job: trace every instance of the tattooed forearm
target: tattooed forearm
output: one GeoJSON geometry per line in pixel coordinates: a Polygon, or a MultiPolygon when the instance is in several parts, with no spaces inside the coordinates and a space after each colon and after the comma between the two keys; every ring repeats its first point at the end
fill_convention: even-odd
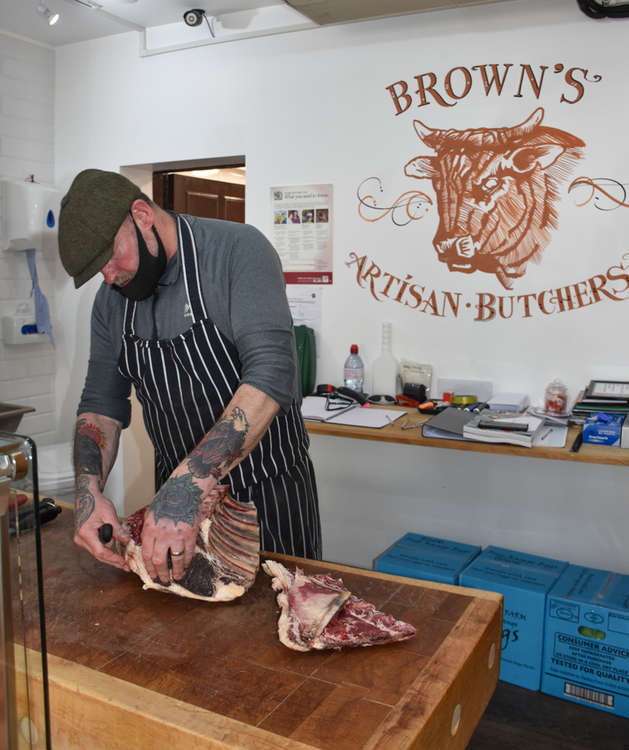
{"type": "Polygon", "coordinates": [[[190,475],[185,475],[178,477],[171,477],[161,488],[151,504],[150,509],[153,513],[156,522],[163,518],[173,521],[175,525],[180,522],[193,526],[201,499],[202,490],[194,484],[190,475]]]}
{"type": "Polygon", "coordinates": [[[188,462],[188,468],[196,478],[205,478],[212,476],[219,479],[230,464],[240,458],[249,429],[249,425],[245,413],[241,408],[236,406],[232,410],[229,416],[222,417],[197,447],[191,452],[188,462]]]}
{"type": "Polygon", "coordinates": [[[103,470],[102,450],[106,444],[105,436],[102,430],[85,419],[79,419],[76,426],[74,445],[74,466],[76,475],[86,474],[95,475],[99,478],[99,484],[102,484],[103,470]]]}
{"type": "Polygon", "coordinates": [[[74,516],[75,533],[77,532],[89,518],[93,513],[95,505],[94,497],[89,487],[89,478],[86,476],[79,476],[76,488],[76,502],[74,516]]]}

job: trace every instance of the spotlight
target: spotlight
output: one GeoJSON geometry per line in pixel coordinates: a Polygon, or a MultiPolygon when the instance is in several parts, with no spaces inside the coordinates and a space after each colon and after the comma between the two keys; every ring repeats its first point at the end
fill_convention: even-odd
{"type": "Polygon", "coordinates": [[[183,15],[184,22],[189,26],[193,27],[201,24],[205,15],[205,10],[201,9],[191,9],[186,11],[183,15]]]}
{"type": "Polygon", "coordinates": [[[55,25],[58,21],[61,14],[52,12],[46,5],[42,3],[38,3],[36,10],[41,15],[45,18],[49,26],[55,25]]]}

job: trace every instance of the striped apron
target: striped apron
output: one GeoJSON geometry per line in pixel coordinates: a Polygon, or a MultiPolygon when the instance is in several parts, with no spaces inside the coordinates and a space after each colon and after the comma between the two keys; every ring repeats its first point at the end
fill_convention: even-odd
{"type": "MultiPolygon", "coordinates": [[[[193,316],[191,327],[173,339],[141,339],[135,334],[134,323],[136,303],[130,300],[125,301],[123,343],[118,370],[134,384],[138,400],[142,406],[144,423],[155,449],[157,486],[161,486],[175,468],[205,436],[221,416],[240,383],[242,367],[235,345],[222,334],[207,314],[202,292],[195,241],[190,225],[182,216],[176,216],[183,276],[188,304],[193,316]]],[[[315,478],[308,452],[309,440],[298,404],[294,402],[289,410],[276,416],[260,441],[250,454],[223,479],[222,483],[228,482],[234,498],[255,503],[259,516],[262,548],[269,551],[317,559],[321,556],[320,522],[315,478]]]]}

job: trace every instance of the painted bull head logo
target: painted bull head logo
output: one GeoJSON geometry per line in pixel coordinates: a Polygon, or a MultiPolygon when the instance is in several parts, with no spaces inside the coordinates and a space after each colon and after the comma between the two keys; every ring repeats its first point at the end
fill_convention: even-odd
{"type": "Polygon", "coordinates": [[[419,139],[436,152],[436,156],[416,156],[405,165],[405,175],[419,179],[430,179],[436,194],[440,221],[433,243],[439,258],[450,270],[466,273],[481,271],[495,274],[504,287],[510,289],[514,279],[523,276],[529,261],[539,263],[557,223],[556,203],[560,184],[567,178],[574,164],[582,155],[583,142],[568,132],[540,125],[545,111],[539,107],[528,119],[515,127],[450,130],[431,129],[417,119],[413,124],[419,139]]]}

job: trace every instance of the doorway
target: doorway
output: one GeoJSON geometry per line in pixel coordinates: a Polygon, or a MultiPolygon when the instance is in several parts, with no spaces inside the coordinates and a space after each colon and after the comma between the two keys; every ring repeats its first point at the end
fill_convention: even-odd
{"type": "Polygon", "coordinates": [[[243,223],[245,219],[245,184],[246,176],[244,164],[222,168],[183,170],[175,171],[171,170],[157,171],[153,172],[153,200],[162,208],[199,217],[219,219],[243,223]]]}

